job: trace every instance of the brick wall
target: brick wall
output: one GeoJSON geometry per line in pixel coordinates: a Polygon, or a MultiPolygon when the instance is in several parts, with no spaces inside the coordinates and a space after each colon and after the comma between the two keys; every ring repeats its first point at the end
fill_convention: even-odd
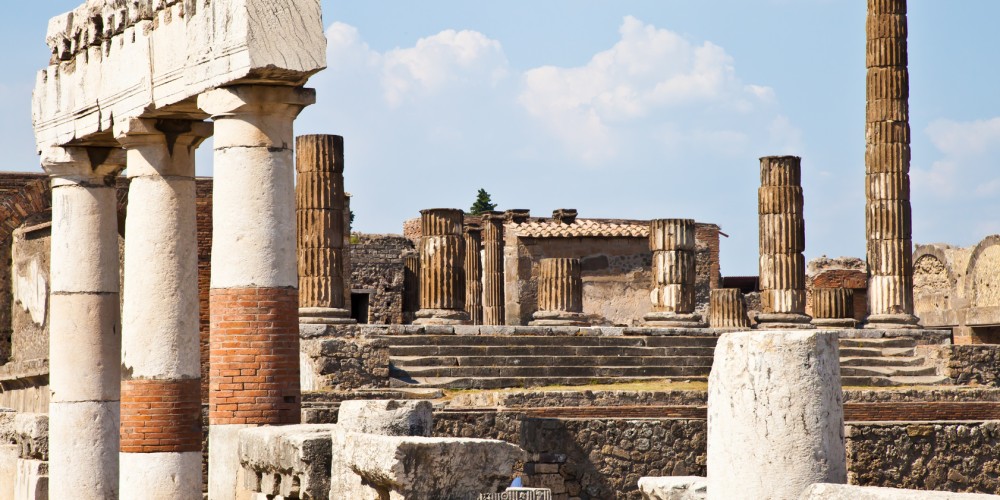
{"type": "Polygon", "coordinates": [[[129,380],[122,383],[120,442],[121,451],[127,453],[171,452],[175,453],[201,451],[202,440],[200,390],[199,380],[129,380]]]}
{"type": "Polygon", "coordinates": [[[212,198],[213,180],[209,178],[196,178],[196,187],[197,233],[198,257],[198,278],[200,329],[201,393],[202,402],[208,400],[209,374],[210,316],[209,300],[210,294],[212,231],[212,198]]]}
{"type": "Polygon", "coordinates": [[[397,235],[384,235],[354,234],[350,250],[351,272],[351,285],[353,289],[374,290],[369,300],[369,309],[368,322],[375,324],[401,324],[403,319],[404,275],[403,253],[414,250],[414,246],[407,238],[397,235]]]}

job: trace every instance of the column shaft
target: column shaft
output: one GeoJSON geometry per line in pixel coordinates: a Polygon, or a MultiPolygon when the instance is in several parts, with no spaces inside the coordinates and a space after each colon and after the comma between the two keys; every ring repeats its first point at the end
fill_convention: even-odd
{"type": "Polygon", "coordinates": [[[869,0],[867,21],[866,148],[866,227],[869,280],[868,286],[869,312],[866,328],[918,328],[918,319],[913,315],[912,236],[909,191],[910,139],[908,104],[909,77],[907,63],[907,31],[906,0],[869,0]]]}
{"type": "Polygon", "coordinates": [[[118,227],[115,177],[125,164],[124,152],[119,149],[66,147],[43,151],[42,166],[52,177],[50,336],[49,475],[54,479],[49,486],[51,498],[107,499],[119,497],[120,356],[118,227]]]}
{"type": "Polygon", "coordinates": [[[777,157],[765,157],[760,159],[761,183],[759,190],[759,230],[760,252],[759,265],[762,312],[758,316],[759,328],[810,328],[810,317],[805,314],[805,260],[802,253],[805,247],[805,236],[803,210],[804,205],[801,184],[801,158],[790,156],[777,157]]]}
{"type": "Polygon", "coordinates": [[[730,289],[715,289],[710,291],[709,324],[712,328],[721,329],[728,329],[745,330],[751,327],[743,294],[739,289],[732,288],[730,289]]]}
{"type": "Polygon", "coordinates": [[[466,281],[464,269],[465,259],[465,243],[463,234],[464,214],[460,209],[430,209],[421,211],[422,236],[420,246],[420,309],[416,314],[415,324],[469,324],[469,317],[465,310],[466,281]]]}
{"type": "Polygon", "coordinates": [[[416,252],[412,252],[404,255],[403,259],[404,263],[404,286],[403,319],[404,323],[412,323],[415,318],[415,314],[420,308],[420,291],[419,287],[420,265],[420,255],[416,252]]]}
{"type": "Polygon", "coordinates": [[[855,328],[857,323],[854,317],[854,290],[846,288],[814,288],[812,292],[812,306],[813,324],[821,328],[855,328]]]}
{"type": "Polygon", "coordinates": [[[125,266],[122,332],[121,492],[122,498],[179,499],[200,499],[202,482],[199,311],[194,151],[211,133],[211,125],[203,122],[178,121],[130,120],[117,130],[119,141],[127,150],[127,170],[130,181],[128,216],[126,220],[125,266]]]}
{"type": "Polygon", "coordinates": [[[695,305],[695,221],[690,219],[658,219],[650,221],[650,233],[649,240],[652,253],[652,290],[650,296],[652,303],[652,311],[644,317],[644,325],[652,327],[704,327],[701,316],[694,313],[695,305]]]}
{"type": "Polygon", "coordinates": [[[199,106],[215,119],[212,268],[210,305],[211,326],[209,407],[210,441],[209,496],[212,500],[233,499],[239,485],[238,430],[255,425],[274,425],[299,423],[301,402],[299,368],[298,301],[296,262],[294,163],[292,147],[294,117],[306,106],[316,101],[312,89],[260,86],[238,86],[214,90],[199,96],[199,106]]]}
{"type": "Polygon", "coordinates": [[[465,311],[469,314],[472,325],[483,325],[483,311],[482,300],[483,296],[482,275],[482,236],[481,229],[476,226],[471,226],[465,229],[465,259],[464,268],[466,279],[465,311]]]}
{"type": "Polygon", "coordinates": [[[582,267],[580,259],[562,258],[547,258],[540,261],[538,281],[538,309],[533,316],[532,326],[581,326],[590,324],[583,312],[583,298],[582,267]]]}
{"type": "Polygon", "coordinates": [[[332,135],[307,135],[296,138],[297,171],[296,202],[300,319],[302,323],[347,324],[355,322],[350,318],[350,288],[344,284],[351,280],[345,265],[349,251],[349,213],[344,185],[344,137],[332,135]]]}
{"type": "Polygon", "coordinates": [[[504,222],[505,218],[501,212],[491,212],[483,215],[483,230],[482,234],[483,248],[483,274],[482,278],[483,294],[483,324],[490,325],[503,325],[505,321],[504,242],[504,222]]]}

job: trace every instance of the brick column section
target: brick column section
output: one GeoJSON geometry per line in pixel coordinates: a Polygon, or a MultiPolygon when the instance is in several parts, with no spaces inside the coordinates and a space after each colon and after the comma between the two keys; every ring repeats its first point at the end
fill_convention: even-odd
{"type": "Polygon", "coordinates": [[[420,255],[416,252],[411,251],[403,255],[404,269],[404,278],[403,319],[404,323],[412,323],[415,318],[415,314],[420,308],[419,302],[420,294],[419,286],[420,264],[420,255]]]}
{"type": "Polygon", "coordinates": [[[690,219],[659,219],[650,221],[649,236],[650,249],[653,254],[651,299],[653,308],[644,318],[644,325],[651,327],[675,327],[700,328],[706,326],[699,314],[694,313],[695,303],[695,283],[696,279],[695,266],[695,221],[690,219]]]}
{"type": "Polygon", "coordinates": [[[465,257],[464,268],[466,279],[466,288],[465,309],[468,314],[473,325],[483,325],[483,312],[482,299],[483,295],[482,278],[482,229],[478,226],[468,226],[465,230],[464,236],[465,240],[465,257]]]}
{"type": "Polygon", "coordinates": [[[540,260],[540,271],[538,279],[538,309],[533,315],[533,320],[529,324],[533,326],[587,326],[591,323],[583,313],[583,302],[582,267],[580,259],[562,258],[549,258],[540,260]]]}
{"type": "Polygon", "coordinates": [[[801,158],[792,156],[777,156],[760,158],[761,186],[759,190],[759,219],[761,311],[757,318],[759,329],[787,328],[812,328],[809,316],[805,315],[806,294],[805,289],[805,260],[802,253],[805,247],[805,235],[803,211],[804,204],[801,183],[801,158]]]}
{"type": "Polygon", "coordinates": [[[710,291],[709,320],[710,327],[715,329],[736,330],[747,330],[751,328],[744,297],[740,289],[731,288],[729,289],[714,289],[710,291]]]}
{"type": "Polygon", "coordinates": [[[906,0],[869,0],[867,24],[867,58],[866,169],[866,222],[869,314],[865,328],[919,328],[913,307],[912,243],[911,208],[909,196],[910,138],[908,107],[909,76],[907,65],[907,33],[906,0]]]}
{"type": "Polygon", "coordinates": [[[356,322],[350,317],[350,288],[344,284],[351,279],[345,269],[345,262],[349,248],[349,213],[344,185],[344,137],[333,135],[306,135],[296,138],[297,171],[296,200],[300,317],[301,323],[334,324],[352,324],[356,322]]]}
{"type": "Polygon", "coordinates": [[[119,142],[127,151],[127,173],[130,178],[128,216],[126,220],[125,264],[124,279],[126,293],[123,300],[122,325],[121,488],[120,497],[157,499],[196,498],[201,494],[202,474],[198,270],[194,152],[211,133],[212,124],[182,120],[157,120],[133,119],[118,125],[115,131],[119,142]]]}
{"type": "Polygon", "coordinates": [[[852,329],[856,327],[857,322],[854,318],[854,290],[846,288],[813,288],[812,293],[812,302],[813,324],[819,328],[847,328],[852,329]]]}
{"type": "Polygon", "coordinates": [[[209,497],[213,500],[231,500],[241,484],[237,433],[249,426],[299,423],[301,401],[299,372],[298,299],[296,261],[294,162],[292,147],[294,119],[304,107],[315,102],[315,91],[305,88],[248,85],[217,89],[198,96],[198,105],[215,119],[212,266],[210,305],[211,327],[209,413],[209,497]]]}
{"type": "Polygon", "coordinates": [[[420,278],[420,309],[416,314],[415,324],[428,325],[442,325],[469,324],[469,317],[465,310],[465,279],[464,272],[465,246],[463,234],[464,212],[457,209],[430,209],[421,211],[420,278]]]}
{"type": "Polygon", "coordinates": [[[483,325],[505,325],[504,236],[504,226],[505,218],[502,212],[493,211],[483,214],[482,221],[483,262],[482,266],[483,308],[483,325]]]}
{"type": "Polygon", "coordinates": [[[119,437],[121,365],[120,356],[118,223],[115,178],[125,164],[125,152],[117,148],[49,148],[42,152],[42,166],[51,177],[52,195],[50,328],[49,367],[49,462],[51,498],[119,498],[119,437]]]}

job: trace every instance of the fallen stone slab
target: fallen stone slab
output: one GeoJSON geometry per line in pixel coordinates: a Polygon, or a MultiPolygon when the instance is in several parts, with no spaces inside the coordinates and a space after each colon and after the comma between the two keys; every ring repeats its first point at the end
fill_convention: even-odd
{"type": "Polygon", "coordinates": [[[338,424],[340,429],[352,432],[391,436],[419,436],[430,437],[433,431],[433,407],[429,401],[400,400],[353,400],[342,402],[338,414],[338,424]]]}
{"type": "Polygon", "coordinates": [[[638,484],[643,500],[705,500],[707,493],[707,479],[703,477],[691,476],[678,476],[674,477],[643,477],[639,479],[638,484]]]}
{"type": "Polygon", "coordinates": [[[239,433],[239,449],[240,465],[243,470],[244,488],[251,492],[257,492],[267,495],[280,495],[286,498],[301,498],[324,499],[329,496],[331,459],[331,433],[335,425],[306,425],[246,428],[239,433]]]}
{"type": "Polygon", "coordinates": [[[813,484],[803,492],[799,500],[957,500],[998,499],[1000,496],[986,494],[960,493],[898,489],[878,487],[869,487],[835,484],[813,484]]]}

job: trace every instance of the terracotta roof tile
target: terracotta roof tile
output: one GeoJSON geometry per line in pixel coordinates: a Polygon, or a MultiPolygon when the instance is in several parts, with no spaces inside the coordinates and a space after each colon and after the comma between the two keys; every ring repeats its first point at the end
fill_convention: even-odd
{"type": "Polygon", "coordinates": [[[516,237],[541,238],[617,237],[628,237],[645,238],[649,236],[649,221],[586,219],[578,219],[572,223],[567,224],[551,220],[534,220],[519,224],[508,223],[507,227],[516,237]]]}

